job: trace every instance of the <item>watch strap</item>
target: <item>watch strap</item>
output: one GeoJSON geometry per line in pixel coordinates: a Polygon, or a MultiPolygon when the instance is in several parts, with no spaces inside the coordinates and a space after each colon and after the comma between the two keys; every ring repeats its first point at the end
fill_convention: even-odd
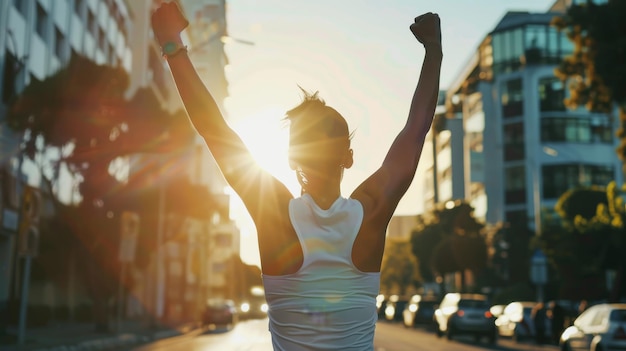
{"type": "Polygon", "coordinates": [[[187,52],[187,46],[186,46],[179,42],[175,42],[171,41],[173,42],[167,42],[163,44],[161,48],[162,50],[162,56],[167,59],[173,57],[178,54],[182,52],[187,52]]]}

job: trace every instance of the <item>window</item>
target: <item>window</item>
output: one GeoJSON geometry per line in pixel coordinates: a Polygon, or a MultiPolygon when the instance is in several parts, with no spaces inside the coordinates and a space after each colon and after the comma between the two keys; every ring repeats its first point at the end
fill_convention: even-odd
{"type": "Polygon", "coordinates": [[[542,118],[541,123],[541,138],[542,142],[566,142],[589,143],[595,142],[608,143],[613,143],[613,138],[612,129],[608,119],[592,119],[588,118],[542,118]]]}
{"type": "Polygon", "coordinates": [[[106,44],[106,36],[104,31],[101,27],[98,31],[98,46],[102,52],[106,54],[107,45],[106,44]]]}
{"type": "Polygon", "coordinates": [[[524,226],[527,225],[528,217],[526,210],[515,210],[511,211],[507,211],[505,215],[506,221],[506,222],[510,223],[511,226],[522,225],[524,226]]]}
{"type": "Polygon", "coordinates": [[[64,34],[55,26],[55,53],[58,58],[61,62],[65,62],[66,60],[65,49],[66,43],[66,39],[64,34]]]}
{"type": "Polygon", "coordinates": [[[15,96],[16,92],[16,81],[18,77],[18,62],[16,57],[10,52],[7,49],[5,52],[5,59],[3,79],[2,86],[2,101],[5,103],[9,102],[9,100],[15,96]]]}
{"type": "Polygon", "coordinates": [[[524,36],[524,40],[525,52],[526,63],[531,64],[535,64],[543,62],[547,48],[546,25],[530,25],[525,28],[524,36]]]}
{"type": "Polygon", "coordinates": [[[555,77],[544,77],[539,80],[539,87],[540,109],[542,112],[547,111],[564,111],[565,107],[564,103],[565,93],[563,82],[559,79],[555,77]]]}
{"type": "Polygon", "coordinates": [[[517,78],[515,79],[509,80],[502,83],[502,93],[501,95],[502,111],[504,117],[510,117],[519,116],[523,115],[523,87],[521,78],[517,78]]]}
{"type": "Polygon", "coordinates": [[[27,10],[28,2],[24,0],[13,0],[13,5],[25,18],[27,15],[27,10]]]}
{"type": "Polygon", "coordinates": [[[519,123],[508,124],[504,126],[504,148],[505,153],[504,157],[505,161],[521,160],[525,158],[524,128],[523,122],[517,122],[519,123]]]}
{"type": "Polygon", "coordinates": [[[38,3],[37,2],[36,17],[36,30],[40,37],[45,41],[46,37],[47,30],[48,24],[48,15],[44,8],[38,3]]]}
{"type": "Polygon", "coordinates": [[[87,19],[87,30],[91,33],[94,38],[96,38],[97,30],[97,25],[95,17],[95,16],[90,9],[88,12],[87,19]]]}
{"type": "Polygon", "coordinates": [[[589,186],[594,185],[605,186],[614,179],[614,167],[610,165],[590,165],[579,163],[581,164],[564,164],[548,166],[544,166],[542,170],[543,182],[543,188],[544,198],[549,198],[554,199],[559,197],[567,191],[581,185],[589,186]]]}
{"type": "Polygon", "coordinates": [[[80,17],[82,13],[83,3],[84,5],[84,0],[75,0],[74,3],[74,13],[80,17]]]}
{"type": "Polygon", "coordinates": [[[505,169],[505,200],[506,204],[514,204],[525,203],[526,199],[525,190],[526,177],[525,176],[525,166],[513,166],[505,169]]]}

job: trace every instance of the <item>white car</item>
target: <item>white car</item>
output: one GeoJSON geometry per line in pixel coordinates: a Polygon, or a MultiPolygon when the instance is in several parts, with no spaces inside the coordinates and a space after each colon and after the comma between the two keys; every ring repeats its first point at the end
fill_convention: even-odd
{"type": "Polygon", "coordinates": [[[499,336],[509,337],[516,341],[519,341],[525,339],[531,339],[535,335],[534,325],[532,317],[532,310],[537,304],[537,302],[531,301],[519,301],[509,303],[504,309],[501,315],[497,317],[495,322],[499,336]]]}
{"type": "Polygon", "coordinates": [[[579,350],[607,351],[612,350],[626,350],[626,304],[613,304],[605,303],[592,306],[585,311],[574,321],[574,325],[569,327],[561,334],[560,341],[560,345],[562,350],[572,351],[579,350]]]}

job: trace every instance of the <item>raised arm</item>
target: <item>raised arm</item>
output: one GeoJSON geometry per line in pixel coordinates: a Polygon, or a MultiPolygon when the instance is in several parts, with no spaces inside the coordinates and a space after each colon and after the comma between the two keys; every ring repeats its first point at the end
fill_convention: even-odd
{"type": "Polygon", "coordinates": [[[412,99],[407,121],[405,125],[393,142],[380,168],[357,188],[352,196],[361,200],[366,207],[370,205],[376,207],[375,211],[387,220],[394,212],[400,200],[407,190],[414,177],[427,133],[430,128],[434,115],[438,96],[442,55],[440,20],[437,14],[427,13],[416,18],[410,29],[419,42],[423,44],[426,52],[417,86],[412,99]]]}
{"type": "Polygon", "coordinates": [[[214,99],[199,77],[188,56],[186,48],[182,44],[180,33],[187,27],[188,22],[179,8],[174,2],[162,4],[152,15],[152,25],[156,37],[162,47],[174,79],[177,88],[192,124],[205,141],[227,181],[243,200],[254,220],[262,216],[262,201],[268,202],[267,197],[262,200],[259,189],[264,188],[264,195],[268,196],[267,192],[273,192],[272,197],[287,200],[292,197],[285,186],[257,165],[241,138],[233,131],[227,123],[214,99]]]}

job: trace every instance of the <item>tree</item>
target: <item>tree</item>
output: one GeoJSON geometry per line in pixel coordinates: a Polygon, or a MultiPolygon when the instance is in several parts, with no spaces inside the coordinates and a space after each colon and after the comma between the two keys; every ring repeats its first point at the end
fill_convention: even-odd
{"type": "Polygon", "coordinates": [[[418,221],[422,227],[412,233],[411,240],[413,251],[419,262],[423,276],[432,277],[468,270],[477,275],[485,268],[488,261],[486,239],[483,231],[484,225],[476,220],[473,215],[473,208],[465,202],[456,202],[453,207],[447,207],[443,204],[435,208],[418,221]],[[430,272],[425,272],[427,266],[430,272]]]}
{"type": "MultiPolygon", "coordinates": [[[[92,295],[97,329],[108,329],[107,301],[114,293],[117,286],[117,274],[120,270],[117,255],[120,223],[118,214],[127,209],[128,191],[114,167],[116,160],[135,153],[146,152],[188,153],[188,146],[193,140],[193,130],[186,118],[174,116],[161,108],[159,102],[147,88],[138,91],[129,102],[124,95],[130,78],[123,69],[96,64],[85,57],[74,55],[68,65],[42,81],[33,81],[11,104],[7,118],[8,125],[23,136],[20,147],[21,155],[37,164],[60,220],[65,222],[75,240],[66,243],[76,245],[79,264],[92,295]],[[80,196],[73,216],[63,216],[64,210],[58,197],[61,169],[66,169],[71,173],[75,188],[80,196]]],[[[59,262],[66,260],[63,250],[58,250],[59,262]]],[[[49,231],[48,235],[58,235],[58,239],[63,239],[61,235],[49,231]]]]}
{"type": "Polygon", "coordinates": [[[607,293],[606,271],[611,270],[617,272],[617,279],[610,294],[611,300],[616,300],[624,295],[622,284],[626,262],[623,253],[626,248],[624,233],[624,220],[626,219],[623,201],[619,195],[620,190],[613,181],[605,188],[596,187],[572,189],[561,196],[554,208],[561,219],[561,223],[548,223],[541,238],[541,244],[551,263],[558,272],[561,283],[559,297],[574,299],[592,299],[605,298],[607,293]],[[594,213],[590,212],[591,208],[595,208],[594,213]]]}
{"type": "Polygon", "coordinates": [[[586,106],[589,110],[610,113],[616,103],[620,112],[621,127],[618,133],[621,142],[617,152],[622,161],[626,161],[626,64],[626,2],[622,0],[610,0],[597,5],[591,0],[585,3],[577,3],[569,7],[565,15],[553,19],[553,25],[559,30],[565,32],[574,44],[574,51],[572,55],[564,59],[555,71],[556,76],[569,82],[570,98],[566,99],[566,105],[570,107],[586,106]]]}
{"type": "Polygon", "coordinates": [[[382,264],[381,271],[381,290],[396,293],[402,295],[406,294],[409,287],[414,286],[420,281],[419,272],[416,259],[412,254],[408,242],[401,240],[396,240],[388,239],[386,244],[385,253],[382,264]]]}

